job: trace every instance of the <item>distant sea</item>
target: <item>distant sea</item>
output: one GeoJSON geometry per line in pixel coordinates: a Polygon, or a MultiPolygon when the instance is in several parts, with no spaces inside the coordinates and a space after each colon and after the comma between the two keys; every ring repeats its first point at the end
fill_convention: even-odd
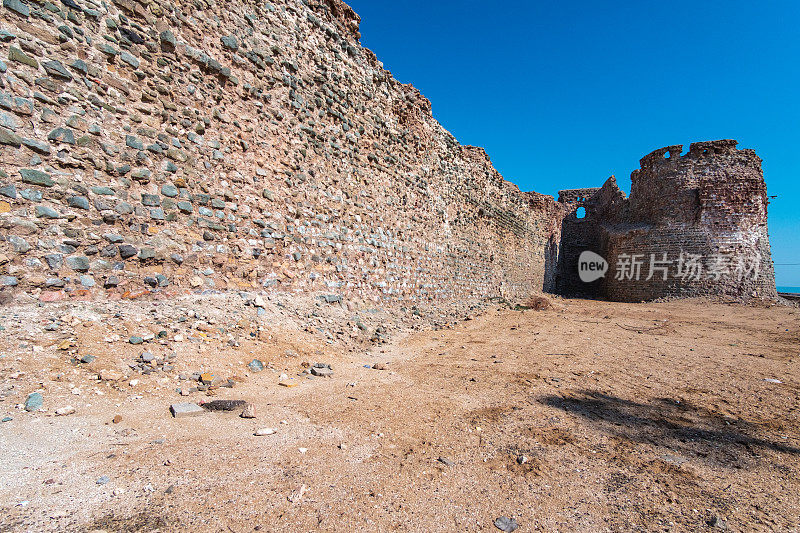
{"type": "Polygon", "coordinates": [[[800,293],[800,287],[799,287],[778,286],[777,288],[778,292],[787,293],[800,293]]]}

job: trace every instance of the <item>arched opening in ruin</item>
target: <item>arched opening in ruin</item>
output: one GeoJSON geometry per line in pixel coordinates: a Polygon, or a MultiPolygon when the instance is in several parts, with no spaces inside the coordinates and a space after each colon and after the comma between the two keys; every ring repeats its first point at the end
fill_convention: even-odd
{"type": "Polygon", "coordinates": [[[586,216],[586,209],[583,207],[579,207],[576,211],[576,218],[580,219],[584,219],[586,216]]]}

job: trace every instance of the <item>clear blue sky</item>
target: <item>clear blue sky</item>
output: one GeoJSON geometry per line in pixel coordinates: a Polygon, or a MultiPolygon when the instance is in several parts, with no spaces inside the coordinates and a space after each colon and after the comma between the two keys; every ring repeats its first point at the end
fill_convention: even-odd
{"type": "Polygon", "coordinates": [[[434,115],[461,143],[483,146],[502,175],[523,189],[555,195],[559,189],[598,186],[613,173],[624,190],[629,191],[631,173],[642,156],[662,146],[725,138],[738,139],[740,148],[754,148],[763,160],[769,195],[777,195],[770,205],[770,233],[779,286],[800,286],[800,266],[781,266],[788,263],[800,264],[800,29],[800,3],[796,0],[766,1],[678,1],[666,3],[573,1],[567,2],[509,0],[503,3],[446,0],[420,1],[347,0],[362,17],[362,43],[373,51],[398,80],[415,85],[432,102],[434,115]]]}

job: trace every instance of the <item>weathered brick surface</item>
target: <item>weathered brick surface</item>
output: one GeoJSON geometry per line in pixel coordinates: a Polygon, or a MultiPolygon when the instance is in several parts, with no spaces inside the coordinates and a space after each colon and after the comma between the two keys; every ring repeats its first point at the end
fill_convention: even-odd
{"type": "Polygon", "coordinates": [[[359,45],[359,17],[340,0],[187,2],[77,0],[73,3],[20,2],[25,9],[3,8],[0,77],[0,183],[1,271],[6,289],[51,299],[53,294],[91,296],[136,296],[146,291],[248,288],[275,291],[318,291],[370,299],[431,300],[526,295],[552,282],[545,259],[558,241],[561,207],[549,197],[521,192],[496,172],[482,149],[462,146],[432,118],[430,104],[414,87],[396,82],[371,52],[359,45]]]}
{"type": "Polygon", "coordinates": [[[693,143],[688,153],[681,156],[682,146],[669,146],[655,151],[641,159],[641,168],[633,172],[630,198],[626,199],[611,177],[602,188],[562,192],[559,199],[568,212],[562,227],[562,246],[558,274],[557,289],[564,294],[586,294],[624,301],[638,301],[664,297],[684,297],[702,295],[727,296],[744,299],[777,297],[767,227],[767,193],[759,159],[753,150],[736,150],[736,140],[693,143]],[[610,272],[605,278],[590,284],[583,284],[578,277],[577,256],[586,249],[597,252],[610,262],[610,272]],[[638,255],[643,262],[639,279],[618,276],[618,264],[638,255]],[[686,263],[677,263],[682,254],[685,259],[692,255],[701,257],[702,268],[695,275],[679,276],[679,266],[686,273],[686,263]],[[650,265],[653,258],[668,269],[667,280],[663,279],[663,271],[655,270],[650,277],[650,265]],[[573,212],[580,206],[586,207],[587,217],[579,221],[573,212]],[[751,272],[738,272],[743,267],[751,272]]]}

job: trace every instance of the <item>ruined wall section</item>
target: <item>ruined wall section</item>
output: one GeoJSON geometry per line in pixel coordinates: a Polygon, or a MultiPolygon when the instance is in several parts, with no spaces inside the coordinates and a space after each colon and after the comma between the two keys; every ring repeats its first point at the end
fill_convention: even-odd
{"type": "Polygon", "coordinates": [[[599,254],[603,251],[600,247],[602,229],[596,222],[600,216],[601,205],[595,200],[600,188],[584,188],[559,191],[558,201],[564,208],[564,215],[561,225],[561,238],[558,251],[557,272],[555,278],[555,289],[557,293],[573,296],[586,297],[599,297],[599,283],[584,284],[579,277],[578,264],[581,253],[588,250],[599,254]],[[583,208],[583,216],[579,218],[579,211],[583,208]]]}
{"type": "Polygon", "coordinates": [[[641,168],[633,172],[630,197],[617,220],[604,219],[603,223],[606,239],[603,244],[606,256],[611,265],[611,274],[604,279],[602,292],[611,300],[640,301],[669,296],[683,297],[713,295],[741,298],[772,298],[776,296],[773,267],[767,229],[767,212],[768,200],[760,160],[752,149],[737,150],[734,139],[692,144],[688,153],[681,156],[682,146],[671,146],[655,151],[641,159],[641,168]],[[638,281],[630,268],[626,268],[628,275],[619,280],[614,271],[622,257],[624,263],[635,255],[643,260],[638,281]],[[666,281],[662,269],[668,262],[669,268],[666,281]]]}
{"type": "Polygon", "coordinates": [[[341,0],[192,2],[66,0],[57,5],[36,0],[5,0],[0,15],[0,279],[5,291],[25,291],[45,301],[73,297],[133,297],[145,291],[240,289],[328,293],[373,300],[436,301],[503,295],[523,297],[553,281],[544,259],[559,238],[560,206],[545,196],[521,192],[497,173],[483,150],[462,146],[432,118],[430,102],[411,86],[400,84],[359,41],[359,17],[341,0]]]}

